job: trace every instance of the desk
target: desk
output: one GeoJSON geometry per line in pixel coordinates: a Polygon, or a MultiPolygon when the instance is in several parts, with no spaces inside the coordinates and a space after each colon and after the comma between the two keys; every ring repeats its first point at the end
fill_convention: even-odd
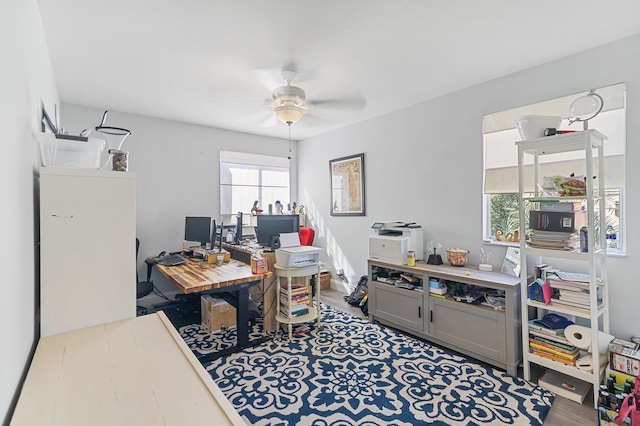
{"type": "Polygon", "coordinates": [[[261,274],[253,274],[249,265],[233,260],[222,265],[210,264],[205,262],[200,265],[198,261],[190,260],[183,264],[176,266],[167,266],[156,264],[156,268],[185,294],[210,294],[219,293],[227,295],[226,300],[234,305],[236,309],[236,319],[237,343],[236,347],[201,357],[199,361],[204,362],[268,340],[268,337],[249,342],[249,287],[261,283],[265,278],[270,277],[273,273],[261,274]]]}
{"type": "Polygon", "coordinates": [[[245,425],[242,419],[183,341],[163,312],[152,314],[40,338],[10,424],[14,426],[30,425],[181,425],[208,422],[223,425],[245,425]]]}

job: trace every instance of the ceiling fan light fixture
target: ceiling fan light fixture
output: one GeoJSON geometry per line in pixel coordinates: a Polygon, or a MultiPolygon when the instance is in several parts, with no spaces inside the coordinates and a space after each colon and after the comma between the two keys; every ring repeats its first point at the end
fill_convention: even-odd
{"type": "Polygon", "coordinates": [[[284,104],[286,105],[276,106],[273,109],[277,118],[284,123],[291,124],[295,123],[300,120],[300,119],[305,112],[304,108],[296,105],[290,104],[284,104]]]}

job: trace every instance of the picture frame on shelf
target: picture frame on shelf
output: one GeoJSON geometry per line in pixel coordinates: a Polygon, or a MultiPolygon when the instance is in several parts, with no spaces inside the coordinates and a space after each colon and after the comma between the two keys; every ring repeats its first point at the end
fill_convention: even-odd
{"type": "Polygon", "coordinates": [[[364,153],[339,158],[329,161],[330,171],[331,199],[330,207],[332,216],[365,216],[365,184],[364,161],[364,153]]]}
{"type": "Polygon", "coordinates": [[[505,256],[501,270],[501,272],[517,277],[521,276],[520,275],[521,264],[520,263],[520,248],[512,247],[508,247],[505,256]]]}

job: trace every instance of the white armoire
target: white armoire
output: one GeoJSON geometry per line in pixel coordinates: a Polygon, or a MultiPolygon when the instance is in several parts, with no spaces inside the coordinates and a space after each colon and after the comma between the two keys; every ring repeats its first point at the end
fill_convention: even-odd
{"type": "Polygon", "coordinates": [[[40,253],[41,275],[40,299],[41,309],[41,337],[133,317],[136,317],[136,179],[133,173],[70,168],[56,168],[42,167],[40,171],[40,253]]]}

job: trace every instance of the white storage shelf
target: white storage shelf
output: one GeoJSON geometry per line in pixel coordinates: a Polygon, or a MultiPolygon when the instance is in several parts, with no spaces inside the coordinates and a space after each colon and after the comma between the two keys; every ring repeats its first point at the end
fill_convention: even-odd
{"type": "Polygon", "coordinates": [[[581,269],[588,268],[590,299],[591,309],[583,309],[548,305],[528,299],[528,284],[525,278],[521,279],[523,327],[522,339],[523,343],[523,364],[524,378],[530,381],[530,364],[533,363],[571,376],[589,383],[594,387],[594,406],[597,407],[598,388],[602,380],[604,367],[598,368],[600,357],[598,353],[593,354],[595,366],[591,372],[582,370],[529,352],[528,330],[529,312],[529,307],[535,307],[540,311],[539,316],[551,312],[579,318],[588,324],[596,346],[599,331],[609,332],[609,315],[607,289],[608,283],[607,279],[606,250],[600,243],[605,241],[605,215],[595,213],[604,211],[604,178],[603,143],[606,137],[594,129],[573,133],[518,142],[519,191],[520,199],[520,245],[522,270],[527,271],[530,258],[535,258],[535,263],[552,263],[555,258],[581,269]],[[550,202],[575,201],[586,202],[589,252],[556,250],[541,248],[529,247],[526,239],[525,216],[527,204],[546,201],[550,202]],[[585,176],[593,176],[597,179],[586,179],[586,196],[565,196],[551,197],[540,193],[542,178],[539,171],[541,156],[552,156],[575,151],[583,151],[585,176]],[[526,156],[533,157],[533,176],[524,173],[526,156]],[[536,189],[534,197],[525,197],[525,185],[536,189]],[[597,286],[602,286],[602,302],[598,304],[597,286]],[[595,233],[595,220],[598,219],[599,231],[597,239],[595,233]],[[525,180],[533,177],[533,185],[525,180]]]}

